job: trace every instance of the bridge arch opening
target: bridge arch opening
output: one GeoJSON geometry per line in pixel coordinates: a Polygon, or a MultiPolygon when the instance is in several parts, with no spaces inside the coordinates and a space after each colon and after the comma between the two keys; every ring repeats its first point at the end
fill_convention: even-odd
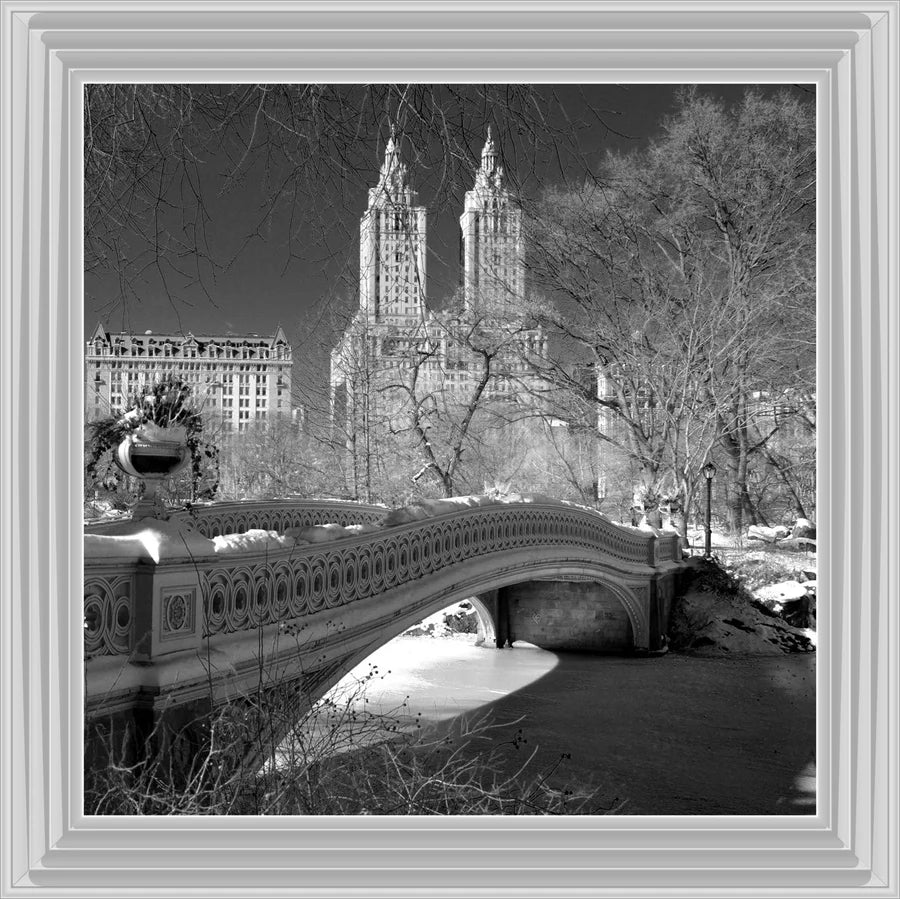
{"type": "Polygon", "coordinates": [[[406,635],[422,635],[421,629],[426,629],[429,634],[439,635],[459,633],[464,634],[474,634],[476,645],[495,645],[496,637],[496,625],[492,611],[478,595],[471,595],[460,601],[447,604],[442,608],[432,612],[407,627],[392,639],[396,640],[406,635]],[[470,625],[474,625],[474,631],[470,625]]]}
{"type": "MultiPolygon", "coordinates": [[[[364,665],[369,658],[402,638],[403,634],[430,618],[434,618],[464,603],[469,604],[477,622],[476,646],[490,648],[507,645],[526,646],[552,653],[559,650],[629,653],[644,644],[640,641],[646,630],[646,618],[637,595],[624,585],[611,578],[532,569],[532,578],[504,578],[481,594],[448,591],[427,601],[396,610],[392,617],[378,619],[364,641],[357,641],[351,651],[335,658],[327,670],[314,675],[314,687],[307,682],[308,697],[311,706],[335,688],[344,678],[364,665]]],[[[287,738],[290,726],[282,734],[287,738]]]]}

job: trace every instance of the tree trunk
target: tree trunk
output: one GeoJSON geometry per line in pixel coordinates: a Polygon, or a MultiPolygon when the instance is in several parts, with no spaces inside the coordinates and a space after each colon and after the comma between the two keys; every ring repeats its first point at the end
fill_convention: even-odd
{"type": "Polygon", "coordinates": [[[730,426],[720,417],[723,433],[722,446],[728,458],[730,488],[727,493],[727,526],[729,531],[737,537],[741,535],[743,530],[745,509],[752,508],[747,487],[750,437],[747,419],[746,396],[741,388],[733,401],[730,426]]]}
{"type": "Polygon", "coordinates": [[[749,517],[752,525],[757,525],[768,526],[768,522],[763,514],[752,501],[746,483],[742,487],[742,498],[744,510],[749,517]]]}
{"type": "Polygon", "coordinates": [[[800,496],[778,457],[772,453],[767,451],[766,456],[767,461],[773,468],[781,481],[790,494],[794,502],[796,517],[801,518],[810,519],[800,496]]]}

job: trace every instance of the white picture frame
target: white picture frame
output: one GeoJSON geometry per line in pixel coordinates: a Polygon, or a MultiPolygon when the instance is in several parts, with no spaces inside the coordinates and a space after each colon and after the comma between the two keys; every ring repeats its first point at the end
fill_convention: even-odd
{"type": "Polygon", "coordinates": [[[0,408],[2,423],[2,889],[2,896],[485,896],[898,896],[898,540],[900,416],[898,314],[898,0],[589,2],[509,0],[446,2],[223,2],[2,0],[2,274],[0,408]],[[80,107],[83,84],[89,81],[662,81],[815,83],[818,108],[819,502],[818,806],[813,817],[398,818],[90,818],[81,813],[81,444],[82,324],[80,107]]]}

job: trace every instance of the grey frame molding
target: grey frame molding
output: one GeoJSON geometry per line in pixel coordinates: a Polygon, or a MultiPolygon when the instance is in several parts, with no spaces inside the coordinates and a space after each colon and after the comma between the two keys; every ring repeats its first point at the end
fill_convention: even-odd
{"type": "Polygon", "coordinates": [[[898,307],[898,28],[899,0],[634,0],[499,0],[335,2],[151,0],[2,0],[2,303],[0,307],[0,415],[2,419],[2,759],[2,896],[300,896],[556,896],[898,896],[898,610],[900,393],[898,307]],[[812,817],[337,819],[109,819],[84,817],[81,810],[82,640],[81,410],[82,332],[81,100],[83,84],[90,81],[480,81],[803,82],[817,85],[819,174],[818,241],[820,443],[819,447],[820,651],[818,662],[818,814],[812,817]]]}

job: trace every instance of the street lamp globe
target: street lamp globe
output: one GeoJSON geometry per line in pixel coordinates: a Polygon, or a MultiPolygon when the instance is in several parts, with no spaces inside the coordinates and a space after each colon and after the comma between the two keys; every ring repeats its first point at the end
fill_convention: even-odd
{"type": "Polygon", "coordinates": [[[715,465],[711,462],[707,462],[703,468],[703,473],[705,477],[708,481],[712,480],[716,473],[716,469],[715,465]]]}

